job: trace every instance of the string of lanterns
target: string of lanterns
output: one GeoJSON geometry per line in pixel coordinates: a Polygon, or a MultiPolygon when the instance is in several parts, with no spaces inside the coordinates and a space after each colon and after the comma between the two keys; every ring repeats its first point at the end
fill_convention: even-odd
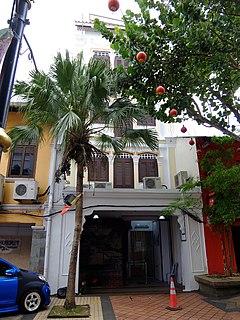
{"type": "MultiPolygon", "coordinates": [[[[120,5],[118,0],[109,0],[108,3],[108,7],[110,11],[115,12],[119,9],[120,5]]],[[[147,59],[147,54],[143,51],[139,51],[136,56],[136,60],[140,63],[145,63],[147,59]]],[[[161,85],[156,88],[156,95],[157,93],[160,97],[161,96],[165,94],[165,88],[161,85]]],[[[169,112],[169,116],[171,117],[175,117],[179,114],[178,113],[176,109],[171,109],[169,112]]],[[[185,133],[187,132],[187,128],[183,125],[182,129],[181,127],[181,132],[184,133],[185,133]]],[[[192,147],[195,143],[194,140],[192,138],[189,141],[189,143],[192,147]]]]}

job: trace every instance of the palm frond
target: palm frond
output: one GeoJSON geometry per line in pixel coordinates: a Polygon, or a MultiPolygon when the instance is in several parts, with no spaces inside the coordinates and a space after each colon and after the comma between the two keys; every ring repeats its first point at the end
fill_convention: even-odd
{"type": "Polygon", "coordinates": [[[8,134],[11,138],[12,140],[12,144],[11,148],[13,149],[16,145],[20,143],[25,144],[29,144],[36,143],[40,142],[44,140],[43,136],[43,132],[41,128],[37,126],[18,126],[20,127],[16,127],[9,131],[8,134]]]}
{"type": "Polygon", "coordinates": [[[97,146],[98,146],[100,150],[105,150],[110,149],[112,148],[116,154],[119,154],[123,149],[123,144],[121,140],[114,137],[108,136],[110,135],[103,134],[101,135],[99,135],[96,139],[97,146]]]}
{"type": "Polygon", "coordinates": [[[50,73],[51,75],[55,80],[58,84],[58,85],[65,94],[71,92],[72,88],[72,84],[76,67],[74,59],[70,59],[70,55],[68,50],[66,50],[65,57],[62,57],[61,53],[59,51],[55,57],[54,62],[55,63],[51,66],[50,73]]]}
{"type": "Polygon", "coordinates": [[[52,132],[54,136],[58,138],[64,145],[67,145],[69,141],[68,140],[68,139],[70,135],[71,134],[77,137],[74,139],[81,139],[81,136],[85,135],[84,134],[84,123],[81,119],[77,114],[70,110],[68,113],[67,113],[61,118],[59,120],[52,128],[52,132]]]}
{"type": "Polygon", "coordinates": [[[126,129],[122,138],[123,143],[125,147],[129,147],[131,146],[136,147],[140,147],[146,145],[152,150],[157,150],[158,148],[158,137],[157,132],[152,130],[146,129],[126,129]]]}
{"type": "Polygon", "coordinates": [[[130,119],[141,120],[147,117],[148,116],[146,112],[136,104],[135,104],[127,98],[123,97],[117,99],[109,106],[109,110],[108,119],[112,122],[114,126],[118,126],[118,125],[125,124],[127,119],[130,119]]]}

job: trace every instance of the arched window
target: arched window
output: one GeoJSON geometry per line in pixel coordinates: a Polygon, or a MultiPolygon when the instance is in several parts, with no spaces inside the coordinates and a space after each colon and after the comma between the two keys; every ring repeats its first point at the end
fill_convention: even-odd
{"type": "Polygon", "coordinates": [[[108,51],[104,51],[94,50],[93,53],[93,57],[96,59],[103,61],[105,61],[107,66],[110,66],[110,52],[108,51]]]}
{"type": "Polygon", "coordinates": [[[158,177],[158,171],[157,160],[156,155],[149,153],[145,153],[140,155],[139,164],[138,169],[139,167],[139,182],[141,182],[143,181],[143,177],[158,177]]]}
{"type": "Polygon", "coordinates": [[[114,188],[134,188],[134,177],[133,164],[133,160],[131,154],[123,152],[120,155],[115,158],[114,163],[114,188]]]}
{"type": "Polygon", "coordinates": [[[119,64],[120,65],[123,65],[124,68],[127,69],[129,65],[129,62],[124,60],[121,55],[119,55],[116,51],[116,55],[114,59],[114,68],[117,68],[119,64]]]}
{"type": "Polygon", "coordinates": [[[105,155],[101,153],[96,153],[93,159],[92,163],[89,164],[88,169],[88,181],[109,181],[109,166],[108,157],[105,155]]]}

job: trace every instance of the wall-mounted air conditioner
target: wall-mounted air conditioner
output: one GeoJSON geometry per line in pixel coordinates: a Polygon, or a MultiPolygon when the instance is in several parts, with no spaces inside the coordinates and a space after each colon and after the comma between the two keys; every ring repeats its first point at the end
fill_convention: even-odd
{"type": "Polygon", "coordinates": [[[182,185],[187,182],[188,176],[188,172],[186,171],[179,171],[177,175],[176,174],[174,178],[175,180],[175,187],[177,188],[181,186],[182,185]]]}
{"type": "Polygon", "coordinates": [[[158,189],[162,188],[161,179],[160,177],[144,177],[143,180],[143,188],[146,189],[158,189]]]}
{"type": "Polygon", "coordinates": [[[13,199],[16,200],[35,200],[37,199],[38,189],[38,182],[37,182],[33,180],[18,180],[14,182],[13,199]]]}
{"type": "Polygon", "coordinates": [[[86,183],[88,184],[83,184],[83,189],[93,189],[93,184],[91,183],[86,183]]]}
{"type": "Polygon", "coordinates": [[[112,189],[112,182],[94,182],[94,186],[95,188],[108,189],[112,189]]]}
{"type": "Polygon", "coordinates": [[[5,178],[1,173],[0,175],[0,202],[1,204],[3,200],[4,188],[4,184],[5,178]]]}

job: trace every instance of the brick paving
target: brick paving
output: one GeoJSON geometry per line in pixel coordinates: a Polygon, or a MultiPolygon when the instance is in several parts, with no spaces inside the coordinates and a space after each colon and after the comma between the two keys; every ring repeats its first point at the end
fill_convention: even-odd
{"type": "Polygon", "coordinates": [[[177,320],[189,320],[187,319],[196,320],[240,320],[240,312],[227,312],[207,302],[205,297],[197,293],[179,293],[177,296],[177,301],[182,310],[174,311],[167,310],[166,307],[168,307],[170,302],[169,295],[165,294],[129,296],[114,296],[110,297],[116,320],[164,320],[168,319],[177,320]]]}
{"type": "MultiPolygon", "coordinates": [[[[197,292],[181,293],[177,293],[177,301],[182,310],[176,311],[171,311],[165,308],[170,305],[170,299],[169,294],[164,293],[150,294],[127,294],[91,296],[84,296],[76,297],[76,304],[89,304],[91,316],[88,318],[63,318],[66,320],[78,320],[82,319],[95,320],[190,320],[240,320],[240,310],[239,306],[240,302],[240,296],[225,300],[226,304],[222,304],[223,301],[208,299],[197,292]],[[219,306],[224,306],[224,308],[219,306]]],[[[50,306],[44,310],[32,315],[18,315],[5,317],[1,314],[0,318],[4,320],[46,320],[53,305],[61,305],[64,303],[64,299],[59,299],[56,297],[52,297],[50,306]]],[[[58,320],[64,320],[62,319],[55,319],[58,320]]]]}

